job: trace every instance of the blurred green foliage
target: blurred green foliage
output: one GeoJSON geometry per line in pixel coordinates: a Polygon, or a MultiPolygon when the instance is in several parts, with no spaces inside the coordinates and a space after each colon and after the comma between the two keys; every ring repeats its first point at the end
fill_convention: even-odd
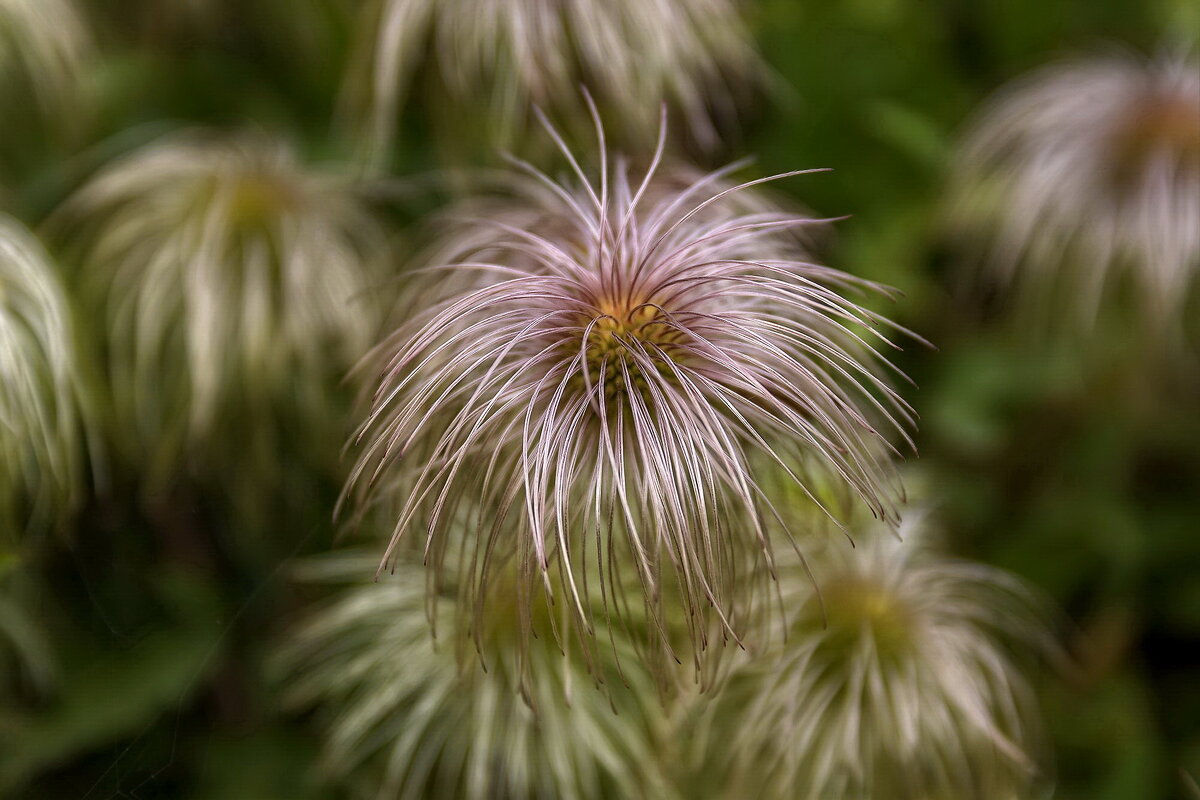
{"type": "MultiPolygon", "coordinates": [[[[827,245],[827,263],[901,288],[907,296],[888,312],[932,342],[936,349],[910,348],[899,360],[921,387],[906,395],[923,417],[916,468],[961,552],[1010,569],[1035,583],[1061,611],[1061,632],[1072,662],[1038,677],[1062,800],[1149,800],[1184,795],[1180,771],[1200,776],[1200,375],[1173,362],[1146,357],[1116,318],[1104,320],[1088,342],[1046,344],[1013,327],[1000,303],[967,292],[940,226],[947,157],[965,118],[994,88],[1034,66],[1115,40],[1143,50],[1199,34],[1200,14],[1192,2],[1113,0],[759,0],[747,12],[775,78],[724,155],[756,154],[759,174],[827,165],[835,172],[796,179],[776,188],[822,214],[852,214],[827,245]]],[[[21,587],[0,597],[0,623],[58,673],[54,689],[30,674],[0,668],[0,794],[15,797],[330,798],[312,770],[317,746],[305,720],[284,715],[263,668],[270,642],[302,602],[286,578],[289,559],[333,547],[336,482],[297,471],[255,488],[265,510],[251,523],[235,520],[219,486],[184,477],[152,504],[138,493],[135,465],[115,463],[71,530],[47,541],[26,559],[0,552],[0,581],[21,587]]],[[[172,127],[194,123],[283,129],[313,157],[346,156],[350,147],[333,120],[358,3],[332,0],[213,2],[199,19],[164,12],[154,0],[92,0],[89,9],[101,55],[89,78],[87,124],[67,138],[41,135],[38,116],[10,104],[0,139],[0,206],[34,228],[98,165],[172,127]]],[[[400,178],[440,167],[428,122],[444,111],[412,104],[397,161],[400,178]]],[[[397,231],[403,231],[439,199],[409,185],[389,210],[397,231]]],[[[279,459],[299,458],[284,440],[279,459]]]]}

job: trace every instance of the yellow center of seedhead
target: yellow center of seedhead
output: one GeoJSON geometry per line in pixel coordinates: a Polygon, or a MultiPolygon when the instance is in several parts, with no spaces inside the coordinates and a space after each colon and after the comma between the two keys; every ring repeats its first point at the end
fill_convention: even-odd
{"type": "Polygon", "coordinates": [[[1122,128],[1116,134],[1113,145],[1115,178],[1119,187],[1125,187],[1138,178],[1151,159],[1166,156],[1172,157],[1180,168],[1193,171],[1200,170],[1200,98],[1189,98],[1176,95],[1158,94],[1146,98],[1133,108],[1122,128]]]}
{"type": "Polygon", "coordinates": [[[293,194],[285,183],[275,176],[264,172],[247,174],[237,179],[230,196],[229,205],[229,218],[234,226],[242,230],[259,229],[270,226],[274,220],[289,210],[293,203],[293,194]]]}
{"type": "Polygon", "coordinates": [[[453,583],[442,588],[443,596],[453,600],[458,606],[454,612],[459,615],[450,625],[452,645],[458,649],[457,656],[466,676],[477,679],[481,672],[515,670],[516,660],[524,644],[534,648],[541,647],[557,652],[559,647],[555,632],[561,630],[562,622],[555,617],[563,611],[563,607],[554,607],[538,585],[521,587],[516,565],[507,560],[491,574],[481,597],[465,596],[463,583],[453,583]],[[532,633],[532,638],[524,643],[525,625],[532,633]],[[522,591],[527,593],[527,606],[522,600],[522,591]]]}
{"type": "Polygon", "coordinates": [[[911,613],[902,599],[886,585],[860,577],[843,577],[820,585],[825,606],[826,643],[831,650],[845,648],[843,655],[849,656],[854,648],[865,636],[872,640],[876,651],[882,658],[899,658],[909,649],[912,636],[913,622],[911,613]]]}
{"type": "Polygon", "coordinates": [[[597,303],[595,316],[581,320],[584,327],[591,325],[586,344],[586,355],[589,379],[596,384],[603,378],[605,399],[612,400],[631,389],[646,398],[648,373],[650,363],[660,379],[674,380],[673,364],[683,354],[680,346],[685,336],[656,305],[637,301],[621,303],[605,299],[597,303]]]}

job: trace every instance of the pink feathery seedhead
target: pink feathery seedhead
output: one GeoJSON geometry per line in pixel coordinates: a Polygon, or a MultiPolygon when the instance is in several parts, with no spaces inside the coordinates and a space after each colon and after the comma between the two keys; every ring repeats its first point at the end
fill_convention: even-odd
{"type": "Polygon", "coordinates": [[[481,599],[491,574],[515,558],[524,634],[530,635],[530,605],[539,584],[556,599],[556,618],[576,624],[585,653],[597,622],[638,617],[649,622],[652,651],[672,657],[673,631],[686,630],[698,668],[712,630],[736,638],[749,608],[743,599],[770,573],[772,529],[783,526],[773,504],[780,487],[798,487],[836,519],[834,486],[846,488],[881,517],[892,520],[897,489],[885,435],[905,435],[912,413],[882,377],[887,364],[867,344],[891,324],[842,296],[841,291],[880,288],[805,259],[796,231],[823,222],[781,210],[750,191],[753,186],[799,172],[730,185],[729,168],[683,181],[660,172],[663,135],[650,167],[637,179],[624,159],[609,163],[599,122],[599,183],[592,181],[549,125],[574,174],[560,182],[520,162],[505,201],[474,208],[491,212],[460,223],[461,237],[447,239],[440,262],[408,300],[423,311],[380,346],[382,372],[369,416],[357,436],[362,451],[348,490],[363,508],[387,496],[400,500],[385,564],[407,531],[425,530],[427,559],[440,568],[447,548],[476,548],[457,576],[481,599]]]}
{"type": "Polygon", "coordinates": [[[1089,323],[1118,278],[1128,278],[1140,296],[1144,318],[1158,326],[1179,320],[1200,269],[1200,66],[1194,53],[1164,54],[1149,60],[1118,52],[1111,55],[1050,65],[1002,90],[973,123],[956,162],[954,204],[956,221],[965,232],[983,235],[1000,283],[1019,282],[1059,318],[1067,308],[1089,323]]]}

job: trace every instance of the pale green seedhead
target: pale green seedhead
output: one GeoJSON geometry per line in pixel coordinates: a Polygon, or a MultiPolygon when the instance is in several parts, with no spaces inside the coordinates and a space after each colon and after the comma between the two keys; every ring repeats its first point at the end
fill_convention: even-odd
{"type": "Polygon", "coordinates": [[[0,549],[27,528],[58,519],[73,503],[80,475],[81,426],[78,408],[77,367],[68,306],[47,254],[31,233],[14,220],[0,214],[0,549]]]}
{"type": "Polygon", "coordinates": [[[853,548],[842,537],[820,550],[807,552],[809,570],[785,567],[780,573],[783,607],[789,621],[786,640],[747,659],[731,678],[724,694],[698,714],[704,721],[694,763],[696,773],[721,785],[715,796],[836,800],[988,800],[1027,797],[1037,778],[1035,705],[1015,654],[1048,649],[1044,619],[1028,590],[1013,577],[992,567],[940,557],[923,539],[911,515],[900,531],[903,541],[887,530],[864,531],[853,548]]]}
{"type": "Polygon", "coordinates": [[[255,431],[278,420],[282,408],[299,408],[308,426],[338,424],[326,401],[329,392],[372,341],[378,316],[372,290],[378,289],[386,235],[349,176],[304,166],[288,144],[264,134],[225,136],[192,131],[163,138],[108,165],[69,202],[62,215],[81,250],[84,296],[94,317],[105,325],[106,367],[121,444],[136,444],[155,459],[155,469],[170,469],[182,455],[201,452],[218,441],[236,440],[246,447],[256,440],[255,431]]]}
{"type": "Polygon", "coordinates": [[[493,583],[479,617],[456,612],[454,587],[435,597],[426,596],[426,571],[407,561],[373,584],[373,559],[369,557],[330,559],[308,566],[309,579],[343,585],[344,589],[298,628],[280,655],[291,703],[302,708],[318,705],[325,734],[324,771],[357,790],[356,796],[394,800],[398,798],[452,797],[482,800],[496,798],[637,798],[667,800],[675,796],[659,759],[666,719],[651,675],[636,663],[630,630],[611,630],[613,647],[597,653],[588,666],[578,649],[581,643],[569,634],[555,638],[555,620],[563,611],[540,604],[527,621],[517,613],[515,574],[508,570],[493,583]],[[530,642],[522,627],[528,621],[540,634],[530,642]],[[436,639],[430,625],[430,614],[437,615],[436,639]]]}
{"type": "Polygon", "coordinates": [[[85,78],[87,57],[91,50],[90,37],[81,17],[71,0],[0,0],[0,93],[19,85],[27,95],[31,95],[47,115],[78,117],[79,86],[85,78]]]}

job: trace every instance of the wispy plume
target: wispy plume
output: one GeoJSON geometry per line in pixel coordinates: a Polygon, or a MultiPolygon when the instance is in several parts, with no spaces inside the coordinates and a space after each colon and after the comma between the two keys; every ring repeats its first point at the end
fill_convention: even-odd
{"type": "Polygon", "coordinates": [[[193,132],[166,137],[109,165],[71,199],[60,216],[83,253],[84,287],[98,318],[106,322],[109,380],[122,426],[150,447],[201,447],[225,427],[275,399],[285,398],[304,407],[318,407],[322,390],[367,349],[376,333],[377,311],[366,294],[377,282],[386,236],[364,200],[346,176],[305,167],[287,144],[263,134],[219,136],[193,132]]]}
{"type": "Polygon", "coordinates": [[[346,493],[356,506],[394,502],[391,558],[405,535],[426,535],[425,554],[438,574],[447,548],[461,546],[463,528],[456,519],[465,502],[477,511],[465,535],[476,554],[466,603],[474,609],[495,564],[516,559],[524,618],[540,586],[573,612],[569,618],[581,635],[593,635],[598,624],[646,608],[668,656],[671,624],[683,626],[696,667],[712,649],[711,634],[736,637],[749,611],[742,601],[769,582],[746,582],[754,561],[770,561],[777,478],[801,488],[836,517],[839,506],[823,487],[831,483],[887,519],[894,518],[895,481],[885,437],[903,436],[911,414],[880,373],[887,367],[867,342],[885,342],[890,324],[842,294],[879,288],[808,260],[796,234],[822,221],[783,210],[754,195],[755,186],[774,178],[731,184],[729,168],[683,181],[660,172],[663,138],[649,168],[637,172],[621,157],[609,162],[600,125],[599,166],[592,179],[564,147],[571,174],[559,182],[523,163],[509,177],[506,198],[491,205],[469,204],[459,228],[443,232],[442,262],[414,281],[405,309],[422,309],[383,343],[367,367],[380,370],[370,412],[356,438],[361,454],[346,493]]]}
{"type": "Polygon", "coordinates": [[[1050,66],[1004,89],[975,122],[959,155],[955,215],[968,232],[981,234],[988,243],[997,278],[1005,284],[1017,279],[1058,317],[1073,316],[1086,322],[1094,317],[1107,288],[1128,276],[1139,292],[1145,318],[1155,324],[1176,322],[1200,267],[1200,66],[1191,55],[1162,55],[1152,61],[1118,54],[1050,66]]]}
{"type": "Polygon", "coordinates": [[[51,521],[72,505],[79,487],[82,439],[76,378],[77,367],[69,309],[47,254],[35,237],[13,219],[0,214],[0,546],[31,524],[51,521]]]}
{"type": "Polygon", "coordinates": [[[789,621],[788,641],[749,660],[730,678],[724,694],[700,715],[704,721],[694,763],[702,780],[721,780],[726,797],[817,798],[824,800],[1012,800],[1027,797],[1036,775],[1036,706],[1013,651],[1050,653],[1045,615],[1024,585],[999,569],[938,556],[911,517],[901,528],[902,541],[882,530],[861,538],[857,549],[840,539],[810,558],[806,569],[794,567],[780,573],[789,621]]]}
{"type": "Polygon", "coordinates": [[[524,126],[532,103],[563,112],[581,112],[579,86],[583,82],[620,122],[653,137],[656,110],[664,101],[679,110],[693,136],[704,146],[713,146],[718,136],[716,120],[733,117],[737,98],[752,83],[760,67],[734,2],[725,0],[443,0],[377,0],[372,5],[359,64],[346,89],[352,106],[368,121],[369,139],[376,157],[383,155],[394,134],[399,112],[419,73],[433,74],[445,96],[462,114],[477,110],[493,136],[508,145],[524,126]]]}
{"type": "MultiPolygon", "coordinates": [[[[358,789],[357,796],[387,798],[459,797],[464,798],[670,798],[675,796],[656,756],[665,721],[649,674],[631,663],[618,664],[619,653],[632,663],[632,646],[622,633],[614,632],[614,647],[588,672],[546,636],[524,649],[513,610],[513,572],[495,583],[478,630],[468,632],[452,613],[455,591],[428,598],[421,566],[403,562],[391,581],[362,582],[371,558],[342,556],[311,563],[307,568],[309,581],[344,585],[339,594],[300,625],[280,653],[279,663],[290,702],[299,709],[317,705],[325,732],[324,769],[358,789]],[[432,605],[453,621],[435,641],[427,618],[432,605]],[[538,679],[526,682],[526,659],[532,659],[538,679]],[[470,640],[479,635],[486,644],[479,656],[470,640]],[[599,678],[610,682],[605,692],[594,685],[599,678]]],[[[536,613],[550,615],[560,612],[541,604],[536,613]]]]}

